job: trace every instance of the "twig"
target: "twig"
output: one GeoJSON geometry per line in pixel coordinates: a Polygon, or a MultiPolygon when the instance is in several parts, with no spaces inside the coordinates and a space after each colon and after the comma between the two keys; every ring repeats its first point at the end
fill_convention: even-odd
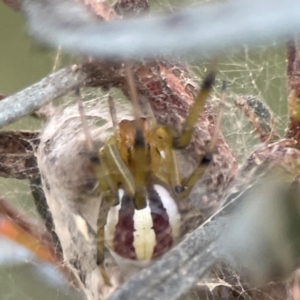
{"type": "Polygon", "coordinates": [[[8,203],[5,199],[1,198],[0,201],[0,234],[5,236],[10,239],[32,251],[38,258],[48,262],[58,268],[68,279],[71,284],[76,285],[76,282],[74,277],[67,267],[63,264],[63,260],[60,254],[56,250],[48,233],[39,224],[35,224],[22,213],[8,203]]]}
{"type": "Polygon", "coordinates": [[[62,259],[59,254],[54,251],[53,245],[50,236],[44,231],[46,230],[41,231],[41,227],[36,224],[34,224],[23,214],[18,211],[14,208],[4,199],[0,199],[0,215],[2,219],[1,224],[1,235],[6,234],[7,237],[13,239],[18,243],[24,246],[34,252],[40,258],[49,262],[53,264],[59,265],[62,263],[62,259]],[[7,222],[4,223],[3,217],[7,219],[7,222]],[[14,235],[9,234],[14,232],[14,235]]]}
{"type": "Polygon", "coordinates": [[[61,45],[63,49],[76,54],[84,54],[99,58],[128,58],[135,59],[143,57],[155,57],[159,55],[175,56],[173,54],[194,53],[199,57],[204,57],[225,49],[235,50],[242,44],[257,46],[257,44],[265,44],[277,38],[284,38],[294,33],[299,35],[300,29],[300,13],[297,0],[289,0],[288,4],[284,2],[268,0],[260,1],[234,1],[194,8],[171,16],[118,21],[114,23],[96,24],[94,19],[88,15],[85,9],[75,2],[52,0],[22,0],[22,9],[26,14],[31,34],[40,41],[56,47],[61,45]],[[72,18],[60,10],[73,11],[72,18]]]}
{"type": "Polygon", "coordinates": [[[75,87],[83,83],[87,75],[79,70],[75,71],[70,67],[68,67],[52,74],[44,78],[37,83],[21,91],[16,94],[6,98],[0,102],[0,127],[7,125],[28,114],[33,112],[38,109],[43,105],[65,94],[75,87]]]}

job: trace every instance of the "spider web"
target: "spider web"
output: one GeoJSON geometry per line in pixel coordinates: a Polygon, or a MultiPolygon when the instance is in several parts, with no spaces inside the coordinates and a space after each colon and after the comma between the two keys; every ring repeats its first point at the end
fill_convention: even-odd
{"type": "MultiPolygon", "coordinates": [[[[217,84],[215,90],[216,98],[221,90],[221,83],[223,80],[227,82],[227,95],[223,122],[222,131],[230,147],[234,152],[239,161],[242,162],[254,149],[254,147],[260,143],[253,129],[244,113],[233,104],[240,96],[252,96],[259,100],[268,107],[275,121],[275,129],[282,137],[286,128],[287,120],[287,100],[286,77],[286,58],[285,47],[281,44],[275,43],[268,47],[248,50],[246,47],[242,47],[236,54],[228,55],[220,55],[218,66],[217,84]]],[[[201,75],[205,69],[197,66],[193,68],[201,75]]]]}
{"type": "MultiPolygon", "coordinates": [[[[264,48],[249,49],[245,47],[236,50],[235,54],[221,53],[218,58],[218,76],[213,98],[218,100],[220,92],[221,83],[224,79],[227,83],[227,96],[222,127],[222,131],[229,145],[241,163],[259,143],[252,128],[244,114],[235,106],[234,101],[237,97],[252,95],[260,100],[269,107],[274,117],[276,129],[281,136],[284,132],[287,118],[286,64],[285,46],[278,42],[272,44],[264,48]]],[[[50,266],[39,261],[28,251],[4,238],[0,238],[0,291],[1,299],[7,300],[22,299],[48,299],[45,295],[49,295],[49,299],[73,299],[74,295],[68,296],[69,292],[67,286],[61,284],[61,278],[58,271],[50,266]],[[37,282],[41,291],[31,292],[37,289],[37,282]],[[29,277],[28,282],[24,283],[25,277],[29,277]]],[[[37,221],[38,217],[34,207],[30,190],[26,182],[13,179],[6,179],[0,178],[1,196],[18,207],[23,212],[37,221]]],[[[152,10],[159,13],[166,12],[174,12],[183,7],[189,7],[214,1],[163,1],[154,2],[152,10]]],[[[55,63],[55,54],[51,54],[51,61],[49,61],[49,53],[40,52],[35,53],[36,46],[25,40],[23,36],[18,36],[26,45],[26,50],[17,50],[27,53],[28,59],[35,56],[46,61],[44,68],[50,71],[55,63]]],[[[0,82],[0,92],[10,91],[15,92],[26,81],[26,74],[36,73],[38,79],[41,71],[37,71],[27,61],[24,71],[18,80],[12,80],[16,84],[0,82]]],[[[198,61],[188,58],[193,61],[192,67],[198,77],[202,77],[211,64],[207,61],[198,61]]],[[[9,127],[17,130],[27,128],[40,128],[29,116],[9,127]]],[[[233,287],[231,284],[215,277],[213,278],[208,276],[204,281],[211,291],[217,286],[233,287]]],[[[17,74],[21,66],[9,62],[0,72],[5,77],[10,72],[17,74]]],[[[0,56],[4,56],[6,61],[13,62],[15,53],[6,50],[0,45],[0,56]]],[[[4,4],[0,3],[0,28],[7,28],[6,18],[1,18],[2,11],[8,13],[6,8],[1,9],[4,4]]],[[[237,286],[236,290],[242,297],[245,292],[237,276],[233,280],[237,286]]],[[[11,29],[10,35],[14,36],[19,29],[11,29]]],[[[192,293],[188,295],[183,299],[195,299],[192,293]]],[[[11,17],[18,23],[17,16],[11,17]]],[[[59,65],[64,65],[64,59],[59,65]]]]}

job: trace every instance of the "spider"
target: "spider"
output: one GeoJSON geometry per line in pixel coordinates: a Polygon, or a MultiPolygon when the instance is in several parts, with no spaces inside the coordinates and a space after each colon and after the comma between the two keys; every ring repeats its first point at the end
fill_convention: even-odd
{"type": "Polygon", "coordinates": [[[124,120],[118,123],[112,98],[109,96],[109,105],[113,124],[114,134],[106,140],[104,144],[96,154],[90,157],[97,177],[98,184],[97,188],[101,194],[102,199],[97,234],[97,262],[100,266],[104,259],[104,252],[105,246],[116,255],[127,259],[141,261],[149,261],[160,256],[170,249],[180,235],[180,215],[178,207],[178,202],[186,199],[194,185],[202,175],[212,159],[210,151],[200,159],[199,163],[189,177],[183,178],[179,175],[175,151],[186,148],[190,143],[194,127],[199,115],[203,111],[205,102],[214,82],[215,77],[214,72],[210,72],[205,78],[199,93],[186,119],[181,134],[176,134],[170,126],[157,124],[154,115],[136,118],[132,121],[124,120]]]}

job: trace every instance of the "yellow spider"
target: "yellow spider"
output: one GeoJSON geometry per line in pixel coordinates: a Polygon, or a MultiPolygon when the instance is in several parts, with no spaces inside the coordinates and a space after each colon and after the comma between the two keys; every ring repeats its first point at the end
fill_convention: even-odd
{"type": "Polygon", "coordinates": [[[141,261],[148,261],[161,255],[170,249],[180,234],[180,216],[177,203],[187,197],[193,186],[201,176],[211,160],[211,153],[208,153],[200,159],[199,163],[188,178],[183,178],[179,175],[175,151],[187,147],[191,140],[193,129],[199,115],[203,111],[205,102],[214,82],[214,73],[210,73],[206,76],[199,93],[187,117],[180,135],[176,134],[170,126],[157,124],[155,117],[137,118],[132,121],[124,120],[118,123],[116,119],[115,110],[111,98],[110,105],[114,131],[114,135],[108,138],[98,153],[91,158],[99,184],[98,188],[102,196],[102,201],[98,223],[97,242],[98,253],[97,258],[99,265],[103,262],[105,245],[116,254],[124,258],[141,261]]]}

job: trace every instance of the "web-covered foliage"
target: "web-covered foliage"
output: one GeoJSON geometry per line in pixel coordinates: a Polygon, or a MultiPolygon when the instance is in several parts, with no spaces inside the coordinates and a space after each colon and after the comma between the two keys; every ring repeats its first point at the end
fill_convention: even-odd
{"type": "MultiPolygon", "coordinates": [[[[234,264],[239,259],[244,261],[244,268],[251,266],[253,255],[246,259],[245,248],[253,246],[266,252],[261,237],[250,231],[248,240],[241,237],[242,233],[235,233],[240,239],[224,234],[222,224],[226,228],[233,224],[238,227],[264,218],[272,224],[290,218],[258,202],[257,206],[271,212],[261,216],[253,206],[246,209],[254,214],[245,215],[244,219],[234,218],[236,223],[231,223],[230,217],[236,199],[241,202],[252,202],[253,194],[266,199],[266,203],[272,207],[271,197],[280,207],[282,198],[294,199],[295,192],[284,185],[276,188],[278,178],[269,184],[263,176],[273,161],[289,172],[283,176],[292,182],[298,174],[298,151],[291,140],[276,141],[283,136],[288,125],[286,59],[285,40],[280,39],[299,31],[297,1],[289,1],[289,5],[276,1],[276,5],[267,0],[260,2],[242,1],[211,6],[207,3],[196,8],[199,2],[194,3],[157,2],[152,8],[154,12],[171,12],[172,16],[163,20],[153,19],[114,21],[118,15],[112,8],[101,11],[99,19],[109,21],[104,25],[82,8],[86,4],[93,12],[93,1],[84,1],[80,5],[67,1],[43,1],[23,0],[18,7],[25,15],[32,35],[42,41],[57,46],[61,44],[66,51],[99,57],[101,62],[84,62],[81,70],[65,69],[34,88],[42,90],[40,99],[26,92],[4,102],[0,114],[0,123],[5,124],[29,112],[37,109],[40,105],[65,93],[84,82],[91,86],[99,86],[105,89],[118,88],[128,97],[122,67],[123,59],[147,58],[144,65],[137,62],[133,67],[139,80],[136,88],[140,94],[149,98],[158,119],[176,126],[183,120],[182,115],[176,119],[176,106],[171,104],[178,94],[173,90],[181,85],[172,85],[173,77],[169,77],[171,72],[191,94],[195,93],[199,79],[211,66],[211,61],[217,61],[218,78],[213,95],[207,106],[207,116],[202,122],[193,147],[187,154],[194,158],[205,151],[206,139],[202,136],[211,136],[220,106],[220,88],[223,80],[227,81],[227,94],[222,121],[222,137],[217,145],[219,153],[215,168],[210,171],[203,184],[206,196],[195,190],[194,199],[201,199],[195,209],[205,213],[200,223],[208,219],[183,245],[172,252],[163,260],[124,285],[111,299],[124,299],[129,296],[133,299],[174,299],[184,292],[191,291],[182,299],[284,299],[297,294],[297,272],[291,281],[291,290],[281,281],[267,282],[274,279],[271,274],[289,275],[298,263],[298,255],[292,256],[282,248],[274,261],[262,266],[266,271],[259,269],[249,276],[262,276],[262,282],[248,284],[247,272],[234,264]],[[170,99],[170,112],[175,111],[175,117],[159,108],[159,102],[145,92],[145,86],[152,92],[161,96],[162,100],[170,99]],[[151,86],[143,81],[145,69],[150,79],[160,78],[167,88],[162,92],[159,85],[151,86]],[[182,63],[183,59],[189,61],[197,77],[193,78],[182,63]],[[219,209],[219,204],[227,204],[227,208],[212,220],[208,218],[219,209]],[[195,256],[191,241],[193,237],[202,245],[195,256]],[[221,182],[214,182],[214,175],[218,169],[223,171],[221,182]],[[155,274],[161,274],[159,278],[165,282],[162,289],[158,288],[155,274]],[[187,12],[179,15],[173,14],[181,7],[190,8],[187,12]],[[229,241],[242,244],[235,253],[229,241]],[[223,259],[230,263],[212,268],[216,262],[223,259]],[[260,183],[264,183],[275,193],[267,193],[260,183]],[[50,90],[43,90],[46,81],[53,83],[50,90]],[[264,17],[263,20],[254,18],[258,9],[264,17]],[[20,101],[22,108],[10,104],[14,100],[20,101]],[[254,185],[254,192],[243,192],[254,185]],[[181,57],[169,59],[175,53],[181,57]],[[194,26],[204,30],[193,31],[194,26]],[[280,195],[280,189],[288,191],[280,195]],[[241,169],[238,174],[237,161],[241,169]],[[237,256],[233,258],[226,251],[237,256]],[[274,22],[273,12],[278,22],[274,22]],[[199,13],[205,17],[199,19],[199,13]],[[234,25],[229,19],[235,20],[234,25]]],[[[8,220],[19,220],[18,212],[8,209],[7,202],[16,197],[25,215],[29,218],[33,210],[24,199],[33,197],[38,204],[41,200],[42,194],[35,157],[36,149],[40,142],[38,133],[2,132],[3,138],[1,153],[1,176],[29,180],[30,188],[23,182],[15,187],[15,182],[3,181],[3,208],[1,212],[2,233],[35,252],[36,256],[49,262],[55,266],[61,266],[62,256],[52,253],[53,249],[60,250],[59,236],[52,230],[53,247],[49,242],[49,237],[39,228],[38,222],[17,221],[17,232],[22,235],[28,234],[28,240],[13,236],[8,220]],[[27,242],[33,237],[32,245],[27,242]]],[[[81,132],[77,127],[81,125],[76,107],[71,107],[73,100],[66,98],[62,107],[45,110],[47,118],[57,114],[65,117],[53,125],[59,127],[59,122],[72,119],[68,129],[59,133],[64,145],[71,138],[81,132]]],[[[99,111],[105,122],[109,119],[106,110],[106,92],[88,88],[84,97],[88,113],[100,105],[99,111]]],[[[83,290],[92,299],[98,299],[93,292],[86,291],[94,286],[79,271],[88,271],[90,267],[79,266],[74,276],[64,268],[60,270],[70,282],[83,290]]],[[[274,226],[281,234],[279,240],[273,239],[268,253],[280,243],[287,245],[291,242],[280,230],[290,232],[291,226],[289,222],[284,228],[274,226]]],[[[26,259],[41,272],[44,265],[32,257],[26,259]]],[[[53,230],[52,222],[42,206],[47,229],[53,230]]],[[[16,300],[21,292],[11,283],[12,297],[16,300]]],[[[22,271],[9,269],[8,274],[14,278],[22,271]]],[[[117,1],[134,6],[140,1],[117,1]]],[[[76,186],[79,190],[89,185],[88,181],[76,186]]],[[[51,299],[64,299],[57,291],[51,299]]],[[[125,100],[119,106],[120,118],[125,111],[121,107],[125,100]]],[[[63,177],[68,184],[73,177],[63,177]]],[[[115,91],[114,98],[123,97],[115,91]]],[[[4,297],[10,298],[9,292],[5,292],[4,297]]],[[[294,231],[300,225],[295,221],[294,231]]],[[[185,98],[188,105],[192,98],[185,98]]],[[[89,118],[90,125],[96,123],[89,118]]],[[[122,13],[126,19],[124,7],[122,13]]]]}

